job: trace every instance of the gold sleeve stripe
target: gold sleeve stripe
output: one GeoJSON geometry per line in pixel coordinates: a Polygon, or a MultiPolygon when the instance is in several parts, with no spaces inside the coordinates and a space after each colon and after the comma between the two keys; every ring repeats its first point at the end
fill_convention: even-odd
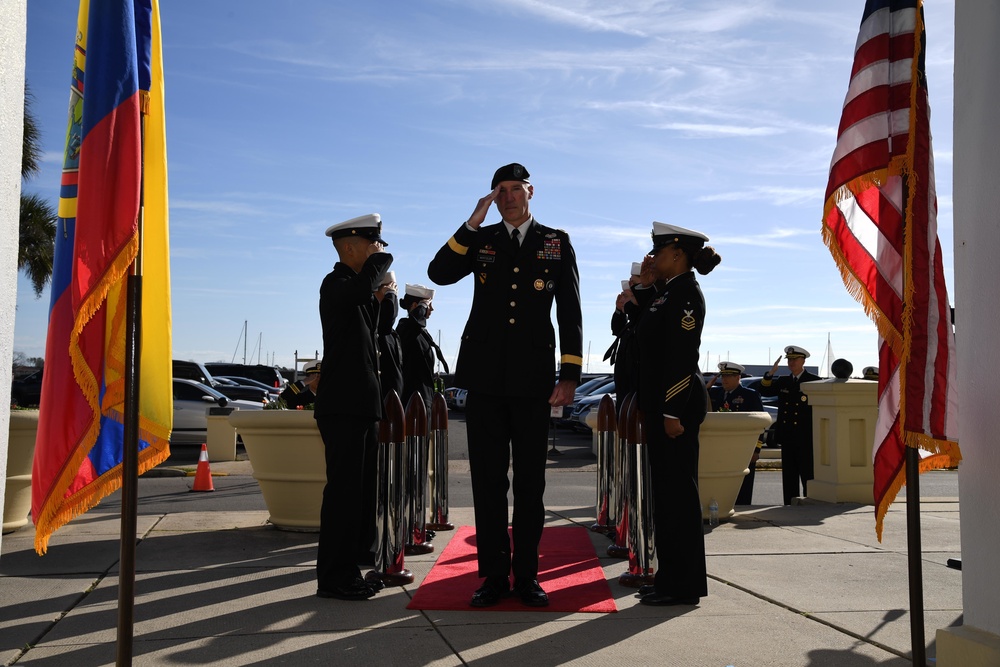
{"type": "Polygon", "coordinates": [[[767,387],[771,386],[772,382],[772,378],[762,378],[760,383],[762,387],[767,387]]]}
{"type": "Polygon", "coordinates": [[[581,366],[583,365],[583,358],[580,356],[567,354],[561,355],[561,363],[566,364],[573,364],[581,366]]]}
{"type": "Polygon", "coordinates": [[[664,401],[667,402],[673,398],[682,391],[686,389],[690,386],[690,375],[676,384],[667,391],[664,401]]]}
{"type": "Polygon", "coordinates": [[[448,241],[447,245],[451,250],[460,255],[466,255],[469,248],[467,246],[463,246],[456,241],[454,237],[451,237],[448,241]]]}

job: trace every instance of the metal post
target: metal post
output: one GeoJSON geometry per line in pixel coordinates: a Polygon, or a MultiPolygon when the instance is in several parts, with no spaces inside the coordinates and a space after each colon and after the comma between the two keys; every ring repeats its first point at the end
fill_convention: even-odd
{"type": "Polygon", "coordinates": [[[916,447],[906,447],[906,495],[907,537],[911,641],[912,663],[922,667],[926,665],[923,604],[920,517],[919,478],[919,453],[916,447]]]}

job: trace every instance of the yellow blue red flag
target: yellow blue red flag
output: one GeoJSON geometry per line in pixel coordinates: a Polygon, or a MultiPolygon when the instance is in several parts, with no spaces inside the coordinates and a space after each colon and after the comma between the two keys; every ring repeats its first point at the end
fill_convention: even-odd
{"type": "Polygon", "coordinates": [[[32,517],[36,527],[35,550],[45,554],[51,533],[121,487],[125,401],[126,279],[141,251],[143,282],[139,392],[139,473],[167,459],[172,419],[172,389],[166,149],[159,15],[157,0],[80,0],[55,252],[39,424],[32,478],[32,517]]]}

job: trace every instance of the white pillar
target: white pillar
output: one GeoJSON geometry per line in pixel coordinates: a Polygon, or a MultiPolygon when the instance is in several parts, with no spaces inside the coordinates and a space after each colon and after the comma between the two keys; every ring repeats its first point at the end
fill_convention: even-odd
{"type": "Polygon", "coordinates": [[[996,117],[1000,104],[1000,43],[1000,3],[995,0],[964,0],[955,3],[954,154],[953,188],[954,194],[955,300],[960,414],[959,437],[964,460],[959,469],[964,626],[937,631],[937,656],[940,667],[1000,665],[1000,578],[996,573],[996,556],[1000,551],[1000,449],[997,445],[995,383],[1000,337],[1000,229],[1000,131],[996,117]]]}
{"type": "Polygon", "coordinates": [[[5,494],[8,442],[10,387],[12,375],[14,316],[16,305],[18,227],[21,157],[22,153],[26,27],[26,0],[3,0],[0,4],[0,311],[4,316],[0,321],[0,405],[5,409],[0,409],[0,508],[5,494]]]}

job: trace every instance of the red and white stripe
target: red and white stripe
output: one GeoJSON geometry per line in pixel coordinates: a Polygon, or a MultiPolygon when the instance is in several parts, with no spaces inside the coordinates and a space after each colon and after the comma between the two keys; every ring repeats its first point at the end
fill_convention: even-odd
{"type": "Polygon", "coordinates": [[[855,59],[830,169],[824,214],[823,236],[841,270],[846,286],[876,322],[880,335],[879,415],[874,446],[876,531],[881,538],[882,518],[905,479],[905,445],[924,447],[921,470],[956,464],[958,460],[954,338],[937,234],[937,211],[926,86],[922,66],[923,14],[920,0],[868,0],[855,51],[855,59]]]}

